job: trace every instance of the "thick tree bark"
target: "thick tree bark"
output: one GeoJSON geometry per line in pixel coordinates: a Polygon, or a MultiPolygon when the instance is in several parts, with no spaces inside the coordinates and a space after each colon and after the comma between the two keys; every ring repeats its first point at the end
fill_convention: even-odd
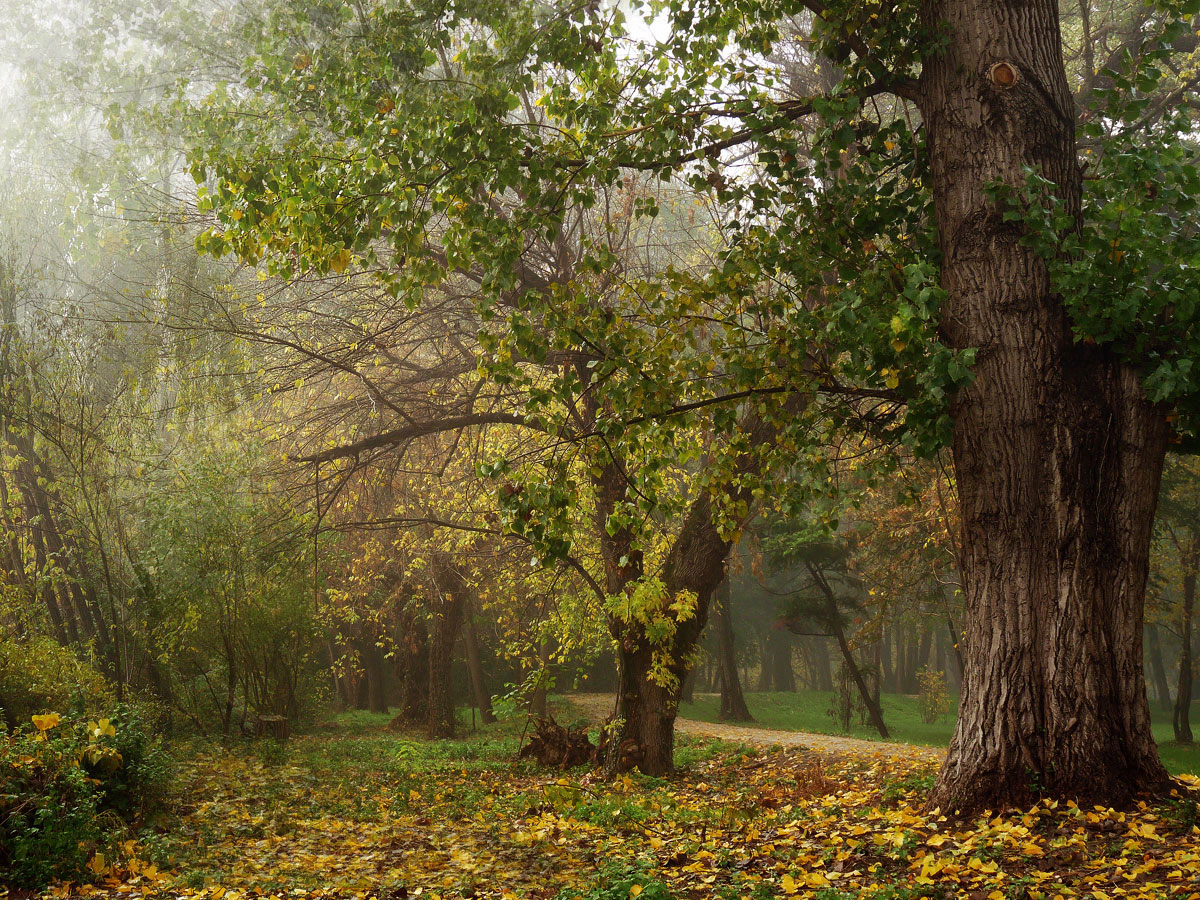
{"type": "Polygon", "coordinates": [[[728,578],[722,581],[715,594],[714,622],[718,638],[718,660],[721,684],[721,702],[719,718],[724,721],[748,722],[754,720],[747,706],[738,676],[731,611],[731,593],[728,578]]]}
{"type": "Polygon", "coordinates": [[[466,606],[465,639],[468,668],[476,704],[483,724],[493,724],[496,720],[491,703],[491,696],[487,689],[478,634],[476,625],[474,604],[468,602],[466,606]]]}
{"type": "Polygon", "coordinates": [[[1197,578],[1195,568],[1196,553],[1191,553],[1187,570],[1183,578],[1182,593],[1181,628],[1180,632],[1181,644],[1179,662],[1179,677],[1173,714],[1173,725],[1174,735],[1177,742],[1189,744],[1193,743],[1193,735],[1190,723],[1190,710],[1192,699],[1193,668],[1192,653],[1192,624],[1197,578]]]}
{"type": "Polygon", "coordinates": [[[953,455],[961,509],[967,662],[957,729],[929,802],[946,810],[970,811],[1021,805],[1042,794],[1113,804],[1169,782],[1151,736],[1142,662],[1142,619],[1151,527],[1168,433],[1164,411],[1147,402],[1136,372],[1100,348],[1075,342],[1059,298],[1052,293],[1047,266],[990,199],[989,187],[999,181],[1021,189],[1029,167],[1053,183],[1069,214],[1080,215],[1082,175],[1076,156],[1073,99],[1065,77],[1056,3],[1050,0],[924,0],[923,23],[948,34],[944,48],[924,58],[920,84],[942,261],[942,337],[954,348],[978,348],[973,382],[953,400],[953,455]]]}

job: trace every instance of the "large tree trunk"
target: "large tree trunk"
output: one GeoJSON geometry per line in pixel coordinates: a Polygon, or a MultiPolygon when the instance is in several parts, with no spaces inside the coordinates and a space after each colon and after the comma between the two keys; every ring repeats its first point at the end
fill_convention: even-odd
{"type": "Polygon", "coordinates": [[[714,622],[718,637],[718,658],[721,686],[721,702],[719,718],[724,721],[753,722],[753,718],[747,706],[738,676],[731,611],[731,595],[729,582],[727,578],[722,581],[715,594],[714,622]]]}
{"type": "MultiPolygon", "coordinates": [[[[642,627],[610,616],[609,630],[617,644],[619,683],[616,714],[618,727],[604,765],[609,774],[631,764],[632,758],[644,774],[663,775],[673,771],[674,724],[682,681],[686,676],[697,641],[705,625],[712,593],[725,576],[725,561],[733,542],[717,526],[711,493],[702,489],[693,501],[661,568],[666,603],[687,592],[696,596],[694,615],[678,623],[674,634],[657,648],[649,645],[642,627]],[[655,666],[655,649],[661,663],[655,666]]],[[[632,547],[630,531],[622,527],[609,536],[607,529],[608,513],[626,497],[627,483],[623,470],[614,463],[602,468],[594,482],[597,488],[597,522],[609,596],[628,591],[643,573],[642,553],[632,547]]],[[[741,423],[751,448],[775,441],[778,425],[751,412],[741,423]]],[[[760,472],[762,456],[754,451],[740,456],[734,474],[751,477],[760,472]]],[[[755,500],[748,485],[730,489],[732,500],[749,510],[755,500]]],[[[787,414],[807,400],[798,396],[788,399],[787,414]]]]}
{"type": "Polygon", "coordinates": [[[1194,741],[1190,723],[1190,710],[1192,699],[1192,622],[1197,578],[1194,567],[1196,554],[1192,553],[1185,564],[1189,566],[1182,583],[1181,645],[1179,661],[1179,677],[1173,716],[1173,725],[1174,735],[1177,742],[1190,744],[1194,741]]]}
{"type": "Polygon", "coordinates": [[[1021,188],[1029,167],[1051,182],[1069,214],[1080,213],[1082,176],[1076,157],[1073,102],[1062,60],[1057,5],[1051,0],[924,0],[923,22],[948,34],[945,48],[924,58],[920,84],[942,260],[943,338],[954,348],[978,348],[973,382],[954,398],[953,456],[961,511],[967,661],[957,730],[929,802],[946,810],[971,811],[1025,804],[1042,793],[1112,804],[1169,781],[1152,740],[1142,664],[1142,621],[1151,527],[1168,433],[1164,411],[1147,402],[1136,373],[1099,347],[1075,343],[1061,303],[1051,290],[1047,266],[988,196],[997,181],[1021,188]]]}

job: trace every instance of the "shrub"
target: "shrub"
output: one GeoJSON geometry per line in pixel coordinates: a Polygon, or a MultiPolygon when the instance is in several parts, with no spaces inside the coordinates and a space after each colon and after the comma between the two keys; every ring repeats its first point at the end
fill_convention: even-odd
{"type": "MultiPolygon", "coordinates": [[[[842,733],[849,733],[852,722],[856,716],[861,723],[865,723],[868,712],[855,683],[852,672],[843,661],[838,666],[834,674],[834,693],[826,713],[842,733]]],[[[859,666],[860,673],[865,670],[859,666]]]]}
{"type": "Polygon", "coordinates": [[[922,667],[917,674],[919,689],[919,707],[922,721],[927,724],[932,724],[951,710],[945,676],[943,672],[926,667],[922,667]]]}
{"type": "Polygon", "coordinates": [[[37,890],[55,879],[82,880],[90,855],[117,835],[113,827],[138,825],[162,800],[169,775],[168,757],[146,726],[145,714],[135,706],[121,706],[108,718],[69,718],[53,713],[31,716],[31,725],[0,736],[0,865],[13,886],[37,890]]]}
{"type": "Polygon", "coordinates": [[[66,710],[73,708],[89,712],[111,709],[114,698],[102,675],[72,651],[46,636],[36,636],[26,639],[0,638],[0,721],[6,721],[10,727],[29,723],[32,716],[48,709],[66,710]]]}

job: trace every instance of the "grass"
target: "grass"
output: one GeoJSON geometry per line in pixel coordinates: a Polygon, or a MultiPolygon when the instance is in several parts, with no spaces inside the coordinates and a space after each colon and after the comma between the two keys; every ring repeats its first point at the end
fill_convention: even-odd
{"type": "MultiPolygon", "coordinates": [[[[832,691],[746,693],[746,700],[759,728],[837,735],[841,734],[827,713],[832,701],[832,691]]],[[[958,701],[953,697],[951,713],[932,724],[922,723],[916,696],[883,694],[881,700],[885,722],[894,741],[927,746],[947,746],[952,735],[958,701]]],[[[1155,708],[1154,734],[1164,763],[1173,774],[1200,774],[1200,744],[1188,746],[1174,743],[1170,719],[1155,708]]],[[[710,722],[718,722],[719,695],[698,695],[695,702],[681,705],[680,714],[685,717],[710,722]]],[[[851,725],[850,736],[870,740],[881,740],[872,726],[855,723],[851,725]]],[[[1200,700],[1193,707],[1192,721],[1200,724],[1200,700]]]]}
{"type": "MultiPolygon", "coordinates": [[[[525,721],[519,716],[472,732],[467,722],[458,741],[426,741],[418,734],[388,730],[389,715],[342,713],[282,743],[271,740],[179,743],[180,786],[170,827],[148,832],[92,861],[105,886],[88,889],[94,897],[139,896],[152,900],[210,900],[220,897],[284,896],[298,900],[423,897],[561,900],[682,900],[695,897],[914,900],[924,897],[1110,896],[1116,882],[1126,897],[1162,897],[1161,887],[1182,888],[1200,878],[1195,848],[1196,803],[1187,795],[1135,812],[1083,811],[1071,804],[1042,804],[1001,821],[990,816],[953,823],[923,808],[937,766],[928,760],[847,753],[830,759],[797,747],[773,752],[680,735],[677,777],[597,779],[589,770],[544,769],[513,757],[525,721]]],[[[794,696],[774,695],[780,715],[794,696]]]]}

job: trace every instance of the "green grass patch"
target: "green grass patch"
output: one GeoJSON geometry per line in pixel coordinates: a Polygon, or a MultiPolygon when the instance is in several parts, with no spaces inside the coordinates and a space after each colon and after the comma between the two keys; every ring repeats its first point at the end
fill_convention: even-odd
{"type": "MultiPolygon", "coordinates": [[[[751,692],[746,694],[747,704],[756,721],[755,726],[768,729],[835,735],[842,735],[827,713],[833,698],[832,692],[802,691],[798,692],[751,692]]],[[[925,746],[947,746],[952,735],[957,711],[957,697],[951,697],[951,712],[930,725],[921,721],[918,697],[905,695],[885,694],[881,697],[884,719],[894,741],[925,746]]],[[[1169,716],[1154,708],[1153,732],[1164,764],[1174,774],[1200,774],[1200,744],[1184,745],[1174,743],[1169,716]]],[[[679,715],[701,721],[718,722],[719,697],[715,695],[699,695],[694,703],[683,703],[679,715]]],[[[856,723],[852,725],[849,736],[869,740],[882,740],[869,724],[856,723]]],[[[1200,722],[1200,700],[1193,705],[1192,722],[1200,722]]]]}

